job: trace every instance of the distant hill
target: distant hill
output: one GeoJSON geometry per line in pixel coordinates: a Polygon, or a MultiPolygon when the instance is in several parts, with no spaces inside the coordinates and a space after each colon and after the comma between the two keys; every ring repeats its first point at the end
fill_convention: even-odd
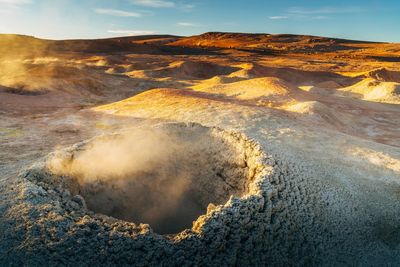
{"type": "Polygon", "coordinates": [[[179,39],[169,44],[173,46],[198,47],[230,48],[239,49],[251,49],[281,51],[295,51],[299,52],[316,51],[331,51],[349,49],[347,48],[353,44],[367,44],[372,42],[362,41],[357,41],[324,37],[304,35],[282,34],[259,34],[237,33],[214,32],[210,32],[202,34],[179,39]]]}
{"type": "Polygon", "coordinates": [[[110,38],[104,39],[91,39],[85,40],[81,39],[71,40],[51,40],[41,39],[30,36],[6,34],[0,34],[0,57],[32,56],[47,55],[51,55],[51,53],[70,52],[97,53],[110,53],[127,52],[149,54],[206,54],[215,49],[231,49],[244,50],[259,53],[280,53],[291,52],[306,53],[327,52],[343,50],[350,50],[361,44],[372,44],[371,42],[361,41],[356,41],[323,37],[303,35],[281,34],[259,34],[237,33],[209,32],[200,35],[185,37],[170,35],[152,35],[110,38]]]}
{"type": "MultiPolygon", "coordinates": [[[[42,54],[47,55],[52,53],[69,52],[100,53],[127,52],[141,53],[158,54],[181,54],[179,47],[165,46],[166,43],[174,42],[181,38],[180,36],[164,35],[134,36],[130,37],[122,37],[103,39],[79,40],[49,40],[36,38],[31,36],[19,35],[0,34],[0,57],[8,56],[12,57],[19,56],[38,56],[42,54]]],[[[188,52],[196,53],[195,48],[188,52]]]]}

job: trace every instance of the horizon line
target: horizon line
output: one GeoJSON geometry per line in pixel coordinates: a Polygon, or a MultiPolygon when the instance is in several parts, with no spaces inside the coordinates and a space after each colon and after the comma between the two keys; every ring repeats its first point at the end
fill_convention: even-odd
{"type": "Polygon", "coordinates": [[[276,36],[281,35],[304,36],[324,38],[342,40],[361,42],[372,43],[381,43],[396,44],[400,44],[400,42],[380,41],[369,40],[363,39],[355,39],[343,37],[330,36],[320,35],[307,34],[289,33],[277,33],[255,32],[249,32],[227,31],[208,31],[197,34],[189,35],[181,35],[170,33],[172,34],[164,33],[160,33],[133,35],[108,36],[93,38],[89,37],[89,38],[82,37],[84,38],[60,38],[62,39],[54,38],[49,38],[32,35],[28,34],[18,33],[4,33],[0,32],[0,35],[7,35],[22,36],[31,37],[37,39],[52,41],[63,41],[86,40],[102,40],[124,38],[135,37],[158,36],[167,36],[183,38],[198,36],[211,33],[234,34],[264,35],[274,35],[276,36]]]}

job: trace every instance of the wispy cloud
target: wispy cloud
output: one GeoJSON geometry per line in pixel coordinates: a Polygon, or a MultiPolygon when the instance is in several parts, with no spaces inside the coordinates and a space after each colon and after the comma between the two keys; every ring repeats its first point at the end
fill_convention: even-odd
{"type": "Polygon", "coordinates": [[[155,33],[157,32],[146,30],[138,30],[122,29],[119,29],[115,30],[109,30],[106,32],[120,35],[129,36],[146,35],[156,34],[155,33]]]}
{"type": "Polygon", "coordinates": [[[191,4],[185,4],[181,5],[177,5],[178,8],[184,11],[192,11],[195,7],[195,5],[191,4]]]}
{"type": "Polygon", "coordinates": [[[328,19],[331,17],[324,15],[307,15],[293,14],[289,14],[285,16],[273,16],[267,17],[271,20],[277,20],[275,21],[284,20],[321,20],[328,19]]]}
{"type": "Polygon", "coordinates": [[[298,7],[291,7],[293,8],[289,8],[288,12],[292,14],[306,15],[325,14],[337,14],[354,13],[358,13],[363,12],[366,10],[364,8],[358,7],[323,7],[314,9],[298,7]]]}
{"type": "Polygon", "coordinates": [[[30,0],[0,0],[0,4],[15,5],[15,6],[19,5],[30,4],[34,1],[30,0]]]}
{"type": "Polygon", "coordinates": [[[286,10],[283,15],[279,15],[269,16],[269,20],[283,20],[287,19],[302,20],[321,20],[328,19],[331,17],[328,15],[343,14],[359,13],[367,11],[363,8],[359,7],[327,7],[313,8],[295,7],[291,7],[286,10]]]}
{"type": "Polygon", "coordinates": [[[195,5],[193,4],[187,4],[179,1],[167,0],[130,0],[131,3],[135,5],[153,8],[173,8],[178,9],[182,11],[188,12],[192,11],[195,7],[195,5]]]}
{"type": "Polygon", "coordinates": [[[142,15],[141,13],[135,12],[127,11],[112,9],[111,9],[98,8],[94,9],[94,12],[98,14],[114,16],[123,17],[141,17],[142,15]]]}
{"type": "Polygon", "coordinates": [[[22,6],[32,4],[33,2],[33,0],[0,0],[0,14],[5,15],[15,14],[22,6]]]}
{"type": "Polygon", "coordinates": [[[137,12],[126,11],[117,9],[100,8],[96,8],[92,10],[98,14],[120,17],[135,17],[137,18],[142,16],[142,14],[137,12]]]}
{"type": "Polygon", "coordinates": [[[196,27],[200,25],[194,23],[188,22],[178,22],[177,25],[183,27],[196,27]]]}
{"type": "Polygon", "coordinates": [[[172,8],[176,6],[175,2],[162,0],[131,0],[132,3],[136,5],[148,7],[161,8],[172,8]]]}
{"type": "Polygon", "coordinates": [[[313,19],[319,20],[330,19],[328,18],[330,17],[326,16],[319,15],[317,16],[310,17],[313,19]]]}
{"type": "Polygon", "coordinates": [[[287,19],[290,17],[286,16],[270,16],[269,19],[274,20],[280,20],[287,19]]]}

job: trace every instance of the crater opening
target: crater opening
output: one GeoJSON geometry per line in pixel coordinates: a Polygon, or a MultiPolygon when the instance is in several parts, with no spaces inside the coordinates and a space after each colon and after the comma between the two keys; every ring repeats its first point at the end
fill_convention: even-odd
{"type": "Polygon", "coordinates": [[[249,185],[256,175],[258,166],[252,154],[254,146],[241,135],[230,133],[214,128],[209,128],[196,124],[174,124],[170,123],[136,130],[121,134],[99,137],[63,154],[52,157],[48,163],[49,169],[55,174],[62,176],[71,195],[82,195],[89,210],[137,224],[146,223],[158,234],[174,234],[191,227],[193,222],[201,215],[205,214],[210,203],[217,205],[226,203],[231,195],[240,197],[249,192],[249,185]]]}

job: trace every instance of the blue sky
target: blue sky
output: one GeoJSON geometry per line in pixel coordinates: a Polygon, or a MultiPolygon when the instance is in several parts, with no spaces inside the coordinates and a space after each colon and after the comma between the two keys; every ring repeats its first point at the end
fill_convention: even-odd
{"type": "Polygon", "coordinates": [[[191,35],[211,31],[308,34],[355,39],[400,42],[400,1],[394,0],[346,0],[328,1],[306,0],[282,0],[278,1],[260,0],[124,0],[0,0],[0,33],[14,33],[32,35],[39,37],[55,39],[92,38],[147,34],[164,34],[191,35]]]}

